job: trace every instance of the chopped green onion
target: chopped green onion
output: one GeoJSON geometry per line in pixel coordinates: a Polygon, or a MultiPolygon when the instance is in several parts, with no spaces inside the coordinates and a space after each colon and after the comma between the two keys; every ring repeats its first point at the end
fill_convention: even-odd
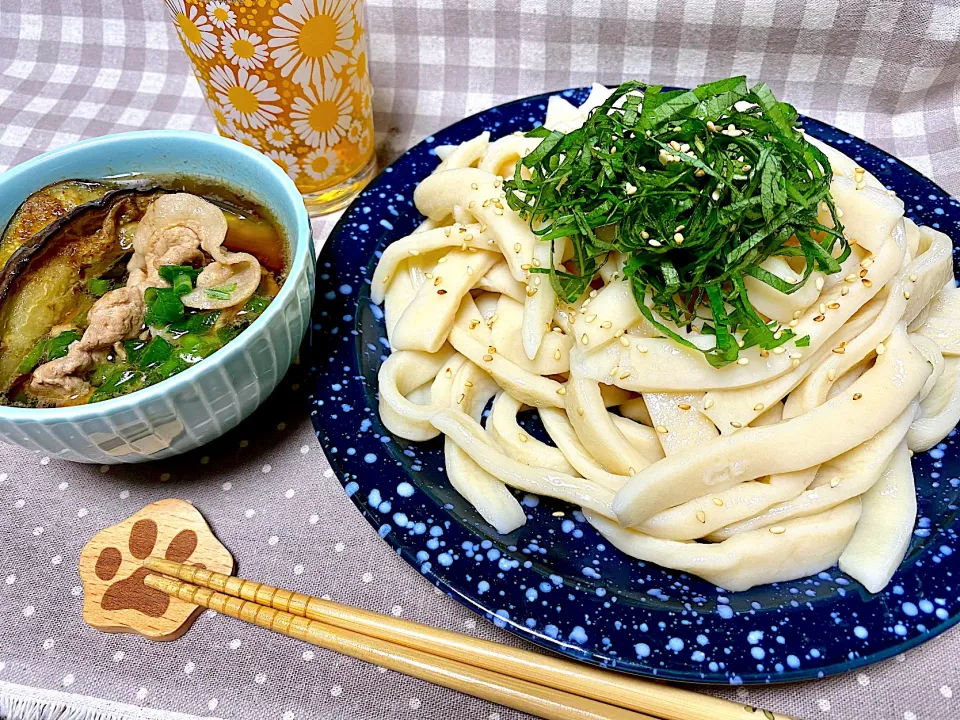
{"type": "Polygon", "coordinates": [[[185,295],[193,290],[193,284],[189,275],[183,273],[176,275],[172,285],[174,292],[179,296],[185,295]]]}
{"type": "Polygon", "coordinates": [[[95,388],[104,384],[108,378],[112,375],[121,367],[127,367],[126,364],[106,360],[96,364],[88,376],[87,381],[95,388]]]}
{"type": "Polygon", "coordinates": [[[197,312],[191,313],[183,320],[169,324],[169,330],[175,333],[201,333],[211,328],[215,325],[220,313],[219,311],[210,311],[206,312],[197,312]]]}
{"type": "Polygon", "coordinates": [[[184,319],[185,314],[185,308],[176,292],[171,288],[147,288],[144,297],[147,309],[145,320],[148,326],[159,327],[184,319]]]}
{"type": "Polygon", "coordinates": [[[149,370],[146,377],[147,384],[151,385],[162,381],[186,369],[188,366],[182,362],[178,354],[172,354],[167,360],[149,370]]]}
{"type": "Polygon", "coordinates": [[[22,360],[17,370],[18,374],[22,375],[33,371],[41,362],[46,348],[47,340],[43,339],[38,341],[22,360]]]}
{"type": "Polygon", "coordinates": [[[242,311],[247,317],[251,316],[259,316],[269,305],[272,299],[268,297],[260,295],[253,295],[246,303],[242,311]]]}
{"type": "Polygon", "coordinates": [[[178,275],[187,275],[192,285],[194,284],[201,271],[188,265],[161,265],[158,269],[159,276],[173,285],[178,275]]]}
{"type": "Polygon", "coordinates": [[[195,283],[201,271],[188,265],[163,265],[158,268],[158,273],[160,277],[170,283],[177,296],[182,296],[192,291],[195,283]]]}
{"type": "Polygon", "coordinates": [[[105,400],[132,392],[138,389],[143,385],[145,378],[142,373],[128,367],[122,367],[109,375],[103,383],[95,389],[90,398],[91,403],[105,400]]]}
{"type": "Polygon", "coordinates": [[[80,340],[81,336],[80,332],[76,330],[67,330],[48,340],[46,344],[45,355],[45,362],[66,356],[70,345],[80,340]]]}
{"type": "Polygon", "coordinates": [[[167,360],[173,352],[173,346],[161,336],[156,336],[150,340],[136,364],[141,368],[146,369],[159,364],[167,360]]]}
{"type": "Polygon", "coordinates": [[[89,293],[97,297],[101,297],[114,287],[114,282],[108,279],[94,278],[87,281],[87,289],[89,293]]]}
{"type": "Polygon", "coordinates": [[[232,292],[236,290],[238,284],[234,283],[232,283],[210,288],[205,290],[205,294],[212,299],[229,300],[232,292]]]}
{"type": "Polygon", "coordinates": [[[202,357],[208,356],[217,350],[221,345],[216,334],[205,335],[191,334],[183,335],[179,343],[181,349],[192,355],[198,355],[202,357]]]}
{"type": "Polygon", "coordinates": [[[146,341],[135,339],[133,340],[127,340],[123,342],[124,349],[127,357],[127,361],[134,364],[138,364],[139,360],[148,344],[146,341]]]}

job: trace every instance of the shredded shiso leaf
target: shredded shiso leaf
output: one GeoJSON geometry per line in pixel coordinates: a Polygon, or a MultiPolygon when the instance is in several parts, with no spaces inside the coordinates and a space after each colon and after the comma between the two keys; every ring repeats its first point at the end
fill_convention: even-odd
{"type": "Polygon", "coordinates": [[[627,256],[624,272],[642,314],[668,338],[704,354],[715,368],[737,361],[739,349],[757,346],[768,351],[793,339],[796,333],[762,317],[750,302],[743,278],[748,275],[787,295],[799,289],[814,270],[835,274],[851,252],[829,191],[832,169],[826,156],[802,137],[795,108],[778,100],[764,83],[749,89],[743,76],[703,84],[691,90],[662,91],[662,87],[633,81],[621,84],[604,104],[592,112],[582,127],[567,134],[538,127],[526,135],[543,141],[518,163],[514,177],[504,182],[507,203],[524,217],[543,242],[568,237],[573,245],[573,257],[564,270],[533,267],[530,272],[546,272],[561,299],[574,303],[590,286],[606,253],[615,249],[627,256]],[[772,256],[805,258],[803,274],[792,283],[760,267],[772,256]],[[715,346],[704,351],[674,329],[683,328],[715,336],[715,346]],[[828,208],[835,226],[830,229],[817,220],[820,207],[828,208]],[[658,318],[670,319],[673,329],[658,318]]]}

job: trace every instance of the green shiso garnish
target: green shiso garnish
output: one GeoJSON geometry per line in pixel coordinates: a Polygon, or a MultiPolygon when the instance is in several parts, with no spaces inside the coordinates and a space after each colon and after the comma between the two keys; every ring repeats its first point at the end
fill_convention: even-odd
{"type": "Polygon", "coordinates": [[[626,81],[575,131],[565,134],[540,127],[527,134],[543,141],[518,164],[514,177],[504,182],[506,198],[544,242],[568,236],[573,244],[573,258],[566,271],[536,267],[530,271],[549,273],[553,287],[564,301],[574,303],[589,287],[606,253],[614,249],[627,256],[624,272],[642,314],[668,338],[703,353],[715,368],[736,361],[741,347],[770,350],[791,340],[795,333],[761,317],[749,300],[743,279],[747,274],[787,295],[799,289],[815,269],[831,275],[851,253],[829,191],[832,170],[827,157],[800,134],[797,111],[789,104],[778,101],[764,83],[748,89],[744,76],[699,85],[692,90],[662,91],[662,86],[626,81]],[[806,258],[802,276],[793,284],[759,267],[770,256],[806,258]],[[648,306],[649,300],[659,316],[717,338],[714,347],[704,351],[658,319],[648,306]],[[828,228],[817,220],[820,207],[828,208],[835,227],[828,228]]]}

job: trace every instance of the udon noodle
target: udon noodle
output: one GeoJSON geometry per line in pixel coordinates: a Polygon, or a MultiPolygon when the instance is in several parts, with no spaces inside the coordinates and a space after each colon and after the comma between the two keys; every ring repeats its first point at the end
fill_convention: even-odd
{"type": "MultiPolygon", "coordinates": [[[[910,454],[930,449],[950,432],[960,418],[960,291],[954,286],[951,239],[905,218],[903,202],[850,159],[813,139],[833,165],[831,191],[853,250],[838,274],[813,273],[801,291],[786,296],[747,278],[750,301],[767,317],[810,337],[806,348],[743,349],[738,362],[719,368],[659,332],[644,319],[621,273],[623,258],[612,252],[590,292],[574,303],[560,302],[546,275],[530,271],[565,261],[565,243],[540,243],[526,221],[506,205],[502,182],[540,140],[515,134],[492,142],[485,133],[461,145],[437,148],[440,165],[415,191],[415,205],[427,218],[416,232],[386,247],[372,279],[372,301],[383,304],[392,353],[379,370],[381,419],[392,433],[417,442],[444,435],[446,469],[452,484],[500,534],[524,525],[526,515],[509,488],[554,497],[576,505],[608,541],[630,556],[694,574],[731,591],[814,574],[836,564],[874,593],[886,586],[905,554],[917,510],[910,454]],[[518,425],[518,413],[535,408],[552,443],[542,442],[518,425]]],[[[582,108],[552,97],[545,125],[569,133],[610,93],[598,85],[582,108]]],[[[772,258],[766,269],[785,278],[795,272],[784,259],[772,258]]],[[[674,325],[674,330],[696,344],[710,341],[674,325]]]]}

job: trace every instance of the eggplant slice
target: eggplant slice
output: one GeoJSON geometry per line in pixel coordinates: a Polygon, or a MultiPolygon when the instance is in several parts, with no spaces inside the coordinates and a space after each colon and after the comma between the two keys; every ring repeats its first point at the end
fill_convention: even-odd
{"type": "Polygon", "coordinates": [[[48,186],[34,193],[23,203],[10,220],[0,240],[0,268],[5,264],[17,249],[56,220],[63,217],[79,206],[98,199],[118,186],[114,184],[73,180],[65,180],[48,186]]]}
{"type": "MultiPolygon", "coordinates": [[[[81,308],[86,282],[103,274],[130,252],[127,239],[151,202],[166,191],[155,187],[139,189],[108,189],[93,200],[76,206],[58,217],[53,202],[60,202],[48,187],[30,197],[18,211],[0,243],[0,254],[7,248],[7,242],[19,243],[0,270],[0,395],[6,394],[19,376],[18,368],[30,350],[56,326],[72,318],[81,308]],[[24,238],[26,228],[43,228],[24,238]],[[40,194],[44,199],[33,201],[40,194]]],[[[84,183],[84,189],[94,193],[93,183],[84,183]]]]}

